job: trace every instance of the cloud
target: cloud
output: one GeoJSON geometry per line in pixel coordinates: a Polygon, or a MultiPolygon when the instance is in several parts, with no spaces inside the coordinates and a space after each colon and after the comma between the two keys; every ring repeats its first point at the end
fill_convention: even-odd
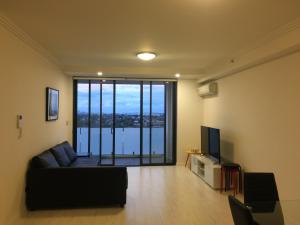
{"type": "MultiPolygon", "coordinates": [[[[139,84],[135,85],[131,84],[116,84],[116,112],[118,113],[139,114],[140,110],[140,95],[141,89],[139,84]]],[[[164,113],[164,85],[152,85],[152,113],[164,113]]],[[[103,113],[112,113],[113,109],[113,84],[102,84],[102,109],[103,113]]],[[[83,112],[88,113],[89,84],[78,84],[78,108],[79,112],[83,112]]],[[[100,112],[100,84],[91,84],[91,112],[100,112]]],[[[143,109],[146,114],[150,111],[150,85],[144,85],[143,90],[143,109]]]]}

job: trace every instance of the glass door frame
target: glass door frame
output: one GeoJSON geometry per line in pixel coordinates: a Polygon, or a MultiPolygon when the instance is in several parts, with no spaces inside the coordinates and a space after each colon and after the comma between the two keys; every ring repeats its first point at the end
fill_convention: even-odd
{"type": "MultiPolygon", "coordinates": [[[[167,117],[166,112],[167,102],[166,83],[164,83],[164,136],[163,163],[153,163],[152,160],[152,90],[153,84],[157,81],[147,81],[150,85],[150,113],[149,118],[150,122],[149,131],[149,163],[143,163],[144,154],[143,149],[144,148],[143,144],[143,121],[144,117],[143,108],[144,81],[140,81],[140,157],[140,165],[128,165],[131,166],[153,166],[172,165],[176,165],[177,153],[177,98],[177,82],[173,82],[174,87],[172,110],[173,115],[172,124],[173,130],[172,147],[172,162],[167,162],[166,158],[167,154],[166,149],[167,129],[166,125],[167,117]]],[[[103,80],[99,79],[74,79],[73,82],[73,146],[76,151],[77,147],[77,101],[78,81],[83,81],[88,82],[89,86],[89,109],[88,116],[89,120],[88,135],[88,154],[81,157],[89,157],[91,153],[90,143],[91,123],[91,83],[99,80],[100,88],[100,132],[99,163],[101,166],[102,156],[102,122],[103,112],[102,108],[103,98],[103,92],[102,85],[104,84],[103,80]]],[[[103,164],[103,166],[115,166],[115,149],[116,145],[115,140],[116,110],[116,86],[117,80],[113,80],[113,114],[112,129],[113,133],[112,148],[112,164],[103,164]]]]}
{"type": "MultiPolygon", "coordinates": [[[[152,114],[152,110],[153,86],[153,81],[147,82],[148,84],[149,82],[150,94],[149,93],[150,100],[150,107],[149,105],[150,110],[149,117],[149,163],[144,163],[144,150],[143,152],[144,145],[143,140],[144,142],[143,135],[143,131],[144,125],[143,127],[144,115],[143,106],[144,106],[143,102],[144,98],[144,81],[141,81],[140,86],[141,84],[140,105],[140,165],[144,166],[165,165],[173,165],[173,163],[169,164],[167,164],[166,159],[166,104],[166,85],[164,82],[164,113],[163,111],[164,117],[164,128],[163,126],[164,132],[164,145],[163,154],[164,160],[163,158],[163,163],[153,163],[152,160],[152,114]]],[[[173,154],[174,156],[174,151],[173,154]]]]}
{"type": "Polygon", "coordinates": [[[115,110],[116,106],[115,101],[116,103],[115,89],[116,83],[114,80],[112,83],[108,83],[113,85],[112,96],[113,101],[112,123],[111,132],[112,130],[112,144],[111,163],[108,163],[102,164],[103,157],[102,153],[103,151],[103,147],[102,143],[103,139],[103,125],[102,127],[103,119],[103,85],[107,84],[107,83],[101,80],[99,80],[100,84],[100,121],[101,121],[99,129],[100,129],[100,137],[99,156],[99,165],[104,166],[114,166],[115,164],[115,110]]]}

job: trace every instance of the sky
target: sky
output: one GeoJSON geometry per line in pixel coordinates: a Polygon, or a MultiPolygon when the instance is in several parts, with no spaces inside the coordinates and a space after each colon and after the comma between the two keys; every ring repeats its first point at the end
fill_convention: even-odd
{"type": "MultiPolygon", "coordinates": [[[[140,114],[140,84],[116,84],[116,114],[140,114]]],[[[164,113],[164,85],[152,85],[152,113],[164,113]]],[[[102,113],[112,113],[113,109],[113,84],[102,84],[103,89],[102,98],[103,104],[102,113]]],[[[78,84],[78,111],[86,113],[88,112],[88,103],[89,91],[88,84],[78,84]]],[[[100,113],[100,84],[91,84],[91,113],[100,113]]],[[[143,100],[144,101],[143,106],[144,114],[149,114],[150,110],[150,85],[144,85],[143,100]]]]}

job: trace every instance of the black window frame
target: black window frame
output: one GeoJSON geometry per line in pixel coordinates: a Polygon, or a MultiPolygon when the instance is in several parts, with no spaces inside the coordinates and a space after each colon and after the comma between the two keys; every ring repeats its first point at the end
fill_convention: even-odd
{"type": "MultiPolygon", "coordinates": [[[[152,163],[152,150],[151,146],[152,124],[152,86],[154,81],[149,81],[150,87],[150,134],[149,132],[150,137],[149,142],[150,148],[149,163],[144,163],[143,160],[143,95],[143,87],[144,81],[140,81],[141,92],[140,97],[140,165],[127,165],[130,166],[165,166],[176,165],[177,161],[177,81],[172,82],[173,87],[172,100],[173,98],[172,107],[172,131],[173,135],[172,142],[172,162],[167,162],[166,157],[166,147],[167,149],[166,140],[166,128],[166,109],[167,105],[166,82],[164,82],[164,158],[163,163],[152,163]]],[[[100,85],[100,139],[99,160],[100,164],[102,159],[101,155],[102,151],[102,111],[102,88],[103,80],[95,79],[73,79],[73,139],[73,146],[75,151],[77,151],[77,109],[78,85],[79,81],[83,81],[88,82],[89,86],[89,107],[88,116],[89,120],[88,143],[88,156],[80,156],[83,157],[90,157],[90,127],[91,123],[90,119],[91,107],[91,83],[95,81],[99,81],[100,85]]],[[[106,164],[111,166],[115,166],[115,124],[116,90],[116,86],[117,80],[113,80],[113,141],[113,145],[112,164],[106,164]]]]}

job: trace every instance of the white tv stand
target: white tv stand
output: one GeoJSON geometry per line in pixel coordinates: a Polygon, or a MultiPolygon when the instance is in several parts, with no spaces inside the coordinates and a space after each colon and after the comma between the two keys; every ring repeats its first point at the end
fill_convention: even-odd
{"type": "Polygon", "coordinates": [[[220,183],[221,169],[221,165],[217,164],[212,160],[206,156],[192,155],[191,160],[191,170],[202,179],[209,185],[214,189],[220,189],[220,183]]]}

